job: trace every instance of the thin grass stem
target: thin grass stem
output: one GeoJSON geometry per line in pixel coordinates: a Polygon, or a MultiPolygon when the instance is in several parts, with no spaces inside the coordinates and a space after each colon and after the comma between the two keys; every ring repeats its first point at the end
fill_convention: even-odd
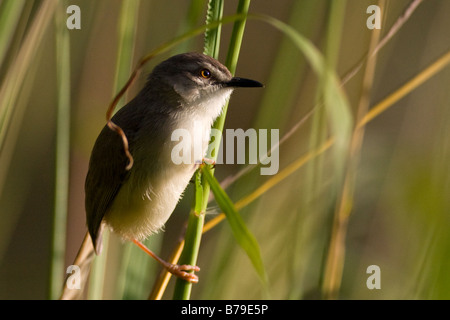
{"type": "MultiPolygon", "coordinates": [[[[199,169],[195,174],[195,195],[191,211],[190,211],[185,238],[185,244],[180,259],[180,264],[196,265],[198,254],[200,244],[205,215],[210,186],[202,180],[202,175],[199,169]]],[[[218,58],[220,43],[221,26],[220,24],[213,28],[207,28],[205,31],[205,40],[204,53],[214,58],[218,58]]],[[[208,6],[206,24],[216,21],[222,20],[224,2],[221,0],[210,0],[208,6]]],[[[190,298],[192,287],[192,283],[185,281],[181,279],[177,279],[174,291],[173,298],[178,300],[181,299],[186,300],[190,298]]]]}
{"type": "Polygon", "coordinates": [[[59,6],[55,16],[56,34],[56,53],[58,96],[56,132],[55,195],[55,207],[54,212],[51,263],[50,274],[50,299],[57,299],[63,286],[64,272],[64,263],[66,239],[67,203],[68,203],[69,183],[70,143],[70,99],[71,95],[70,90],[70,36],[67,28],[65,28],[65,7],[66,1],[59,2],[59,6]]]}

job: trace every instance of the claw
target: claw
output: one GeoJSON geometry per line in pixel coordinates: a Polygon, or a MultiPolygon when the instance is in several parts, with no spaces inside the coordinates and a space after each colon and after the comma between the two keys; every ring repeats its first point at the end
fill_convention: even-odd
{"type": "Polygon", "coordinates": [[[193,271],[197,272],[201,269],[197,266],[185,265],[179,265],[171,264],[167,266],[166,265],[167,270],[174,275],[186,281],[193,283],[198,283],[198,276],[193,273],[185,272],[188,271],[193,271]]]}

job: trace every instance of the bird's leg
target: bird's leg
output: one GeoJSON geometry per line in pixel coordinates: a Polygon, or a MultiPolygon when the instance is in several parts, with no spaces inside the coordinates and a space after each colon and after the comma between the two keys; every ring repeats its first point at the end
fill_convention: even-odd
{"type": "Polygon", "coordinates": [[[159,257],[138,240],[134,239],[133,242],[140,248],[145,252],[152,257],[157,261],[168,271],[174,275],[186,281],[193,283],[198,283],[198,278],[194,273],[190,273],[186,271],[193,271],[197,272],[201,270],[198,266],[184,265],[179,265],[170,263],[164,260],[159,257]]]}

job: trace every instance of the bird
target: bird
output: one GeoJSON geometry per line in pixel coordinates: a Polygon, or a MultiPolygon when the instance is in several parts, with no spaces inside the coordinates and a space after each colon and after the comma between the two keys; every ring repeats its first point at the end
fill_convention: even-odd
{"type": "MultiPolygon", "coordinates": [[[[198,282],[197,275],[186,271],[199,271],[198,266],[183,266],[173,265],[161,259],[144,247],[140,241],[161,230],[171,215],[203,158],[207,148],[212,125],[220,114],[234,89],[240,87],[263,87],[260,82],[244,78],[234,77],[228,69],[216,59],[200,53],[190,52],[175,55],[157,65],[149,75],[145,84],[139,93],[123,107],[118,110],[111,120],[115,125],[121,128],[128,141],[128,149],[133,159],[132,167],[128,169],[129,159],[124,151],[123,141],[119,134],[105,125],[97,138],[91,153],[88,171],[85,182],[85,199],[86,221],[88,230],[73,265],[83,265],[85,270],[89,270],[89,265],[95,254],[100,254],[102,249],[102,231],[107,227],[125,241],[132,241],[143,249],[172,273],[181,278],[191,282],[198,282]],[[180,143],[184,143],[191,156],[188,163],[174,161],[174,147],[180,143]],[[201,141],[186,140],[181,142],[173,139],[174,130],[182,130],[201,141]],[[200,143],[201,153],[196,152],[195,143],[200,143]]],[[[63,294],[70,296],[66,285],[63,294]]]]}

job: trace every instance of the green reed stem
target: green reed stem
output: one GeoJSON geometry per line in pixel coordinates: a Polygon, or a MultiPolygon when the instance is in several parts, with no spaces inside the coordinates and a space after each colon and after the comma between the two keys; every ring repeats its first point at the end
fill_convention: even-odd
{"type": "MultiPolygon", "coordinates": [[[[189,217],[188,226],[185,239],[185,246],[180,261],[181,264],[196,264],[203,226],[204,220],[204,214],[207,207],[210,190],[209,184],[201,177],[199,170],[196,174],[196,192],[195,201],[189,217]]],[[[226,63],[232,74],[235,72],[245,27],[246,18],[234,22],[226,63]]],[[[176,284],[173,299],[189,299],[192,286],[192,284],[178,278],[176,284]]],[[[211,29],[205,34],[209,37],[205,40],[205,52],[210,54],[213,58],[218,58],[218,50],[219,44],[215,41],[208,41],[211,34],[211,29]],[[208,48],[206,46],[209,42],[208,48]]],[[[223,2],[210,0],[209,9],[214,10],[215,14],[210,15],[216,19],[221,19],[221,14],[223,11],[223,2]]],[[[222,114],[216,121],[213,128],[222,131],[224,125],[228,104],[228,102],[224,107],[222,114]]],[[[250,3],[250,0],[241,0],[238,5],[237,12],[238,15],[247,14],[250,3]]],[[[216,160],[217,156],[217,151],[220,145],[220,139],[216,139],[209,142],[215,151],[212,155],[212,160],[216,160]]],[[[211,170],[211,174],[215,173],[213,169],[204,169],[211,170]]],[[[216,32],[220,32],[220,28],[216,28],[216,32]]],[[[219,35],[213,35],[218,39],[219,35]]],[[[208,12],[208,18],[211,12],[208,12]]],[[[211,22],[207,20],[207,24],[211,22]]]]}

